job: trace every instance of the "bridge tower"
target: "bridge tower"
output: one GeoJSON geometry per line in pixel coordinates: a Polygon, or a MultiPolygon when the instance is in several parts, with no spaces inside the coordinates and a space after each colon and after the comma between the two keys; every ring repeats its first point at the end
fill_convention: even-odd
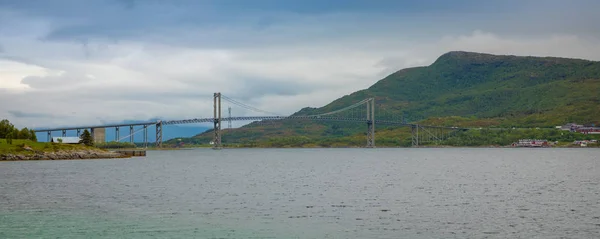
{"type": "Polygon", "coordinates": [[[144,131],[144,148],[147,148],[148,146],[148,125],[143,125],[144,131]]]}
{"type": "Polygon", "coordinates": [[[228,128],[231,129],[232,127],[231,112],[232,108],[231,110],[231,107],[228,107],[228,128]]]}
{"type": "Polygon", "coordinates": [[[221,149],[222,145],[221,144],[221,94],[220,92],[218,93],[214,93],[214,132],[213,149],[221,149]]]}
{"type": "Polygon", "coordinates": [[[163,129],[163,125],[162,121],[159,120],[156,125],[156,146],[157,148],[161,148],[162,146],[163,129]]]}
{"type": "Polygon", "coordinates": [[[375,112],[374,114],[375,108],[375,98],[371,98],[366,102],[367,110],[367,148],[374,148],[375,146],[375,112]]]}
{"type": "Polygon", "coordinates": [[[419,146],[419,125],[412,125],[411,127],[412,145],[413,147],[418,146],[419,146]]]}

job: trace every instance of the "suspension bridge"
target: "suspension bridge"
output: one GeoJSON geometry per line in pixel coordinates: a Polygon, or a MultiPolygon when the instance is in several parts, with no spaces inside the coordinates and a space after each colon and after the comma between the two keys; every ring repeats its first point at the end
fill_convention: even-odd
{"type": "Polygon", "coordinates": [[[63,137],[67,137],[67,131],[76,131],[78,138],[84,130],[88,130],[92,134],[92,138],[96,138],[96,134],[100,134],[104,137],[105,129],[115,128],[115,141],[119,142],[129,139],[129,143],[134,143],[136,134],[143,132],[143,146],[148,148],[148,127],[155,126],[155,147],[163,147],[163,126],[172,125],[210,123],[213,127],[213,148],[222,149],[222,123],[226,121],[231,129],[231,121],[251,121],[270,122],[280,120],[289,120],[296,119],[322,121],[331,121],[350,122],[366,124],[366,148],[375,148],[375,125],[384,125],[411,128],[412,146],[418,146],[424,143],[439,142],[459,131],[469,130],[466,128],[423,125],[406,123],[404,118],[380,108],[376,113],[376,105],[375,98],[368,98],[350,105],[324,113],[301,115],[283,115],[259,109],[218,93],[213,94],[213,117],[176,120],[162,120],[132,123],[79,126],[54,128],[34,129],[35,132],[46,132],[49,142],[52,136],[52,132],[62,132],[63,137]],[[258,116],[231,116],[231,107],[228,108],[228,117],[222,117],[222,100],[246,110],[262,114],[258,116]],[[129,128],[129,133],[120,138],[120,130],[129,128]]]}

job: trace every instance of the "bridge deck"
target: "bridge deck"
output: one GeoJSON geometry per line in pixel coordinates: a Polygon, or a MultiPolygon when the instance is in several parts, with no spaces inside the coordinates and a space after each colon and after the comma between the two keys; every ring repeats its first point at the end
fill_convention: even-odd
{"type": "MultiPolygon", "coordinates": [[[[211,123],[215,121],[215,118],[196,118],[194,119],[155,121],[131,123],[112,124],[84,126],[62,127],[55,128],[35,129],[34,132],[44,132],[55,131],[72,130],[94,128],[109,128],[133,126],[148,126],[160,124],[165,125],[190,124],[199,123],[211,123]]],[[[221,118],[221,122],[228,121],[249,121],[272,120],[298,119],[317,120],[328,121],[361,122],[368,123],[367,119],[363,118],[326,117],[320,116],[243,116],[239,117],[231,117],[221,118]]],[[[384,120],[375,120],[375,124],[384,125],[408,126],[414,127],[418,124],[410,124],[398,121],[384,120]]],[[[450,127],[442,126],[418,125],[419,127],[452,129],[463,130],[467,130],[467,128],[450,127]]]]}

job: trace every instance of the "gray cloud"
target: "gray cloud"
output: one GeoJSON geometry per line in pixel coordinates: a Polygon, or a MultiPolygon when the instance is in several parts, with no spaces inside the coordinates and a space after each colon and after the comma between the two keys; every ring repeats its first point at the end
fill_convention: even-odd
{"type": "Polygon", "coordinates": [[[28,76],[22,79],[20,83],[27,85],[32,88],[40,89],[63,88],[71,88],[79,84],[83,83],[88,82],[93,79],[89,76],[85,76],[85,75],[69,73],[62,73],[62,74],[46,76],[28,76]]]}
{"type": "Polygon", "coordinates": [[[238,84],[232,93],[239,99],[249,100],[259,95],[264,95],[291,96],[309,93],[315,90],[320,85],[312,84],[303,84],[301,79],[296,78],[288,81],[283,81],[276,79],[270,79],[262,77],[246,75],[241,75],[237,80],[238,84]]]}
{"type": "Polygon", "coordinates": [[[26,112],[15,110],[9,110],[8,113],[12,114],[14,117],[19,118],[44,118],[55,117],[51,114],[47,114],[31,112],[26,112]]]}
{"type": "MultiPolygon", "coordinates": [[[[16,1],[8,6],[0,1],[0,42],[4,50],[0,57],[0,118],[18,119],[19,127],[44,127],[66,125],[83,125],[134,119],[146,120],[155,117],[175,119],[209,117],[212,113],[212,92],[219,92],[265,110],[290,114],[306,106],[319,107],[343,95],[368,87],[388,74],[403,68],[429,64],[446,51],[461,50],[505,54],[573,57],[600,60],[600,31],[594,23],[600,21],[600,17],[591,10],[600,3],[579,1],[548,1],[544,5],[536,1],[462,2],[456,6],[444,6],[453,10],[426,9],[426,4],[419,5],[414,12],[404,9],[402,14],[387,14],[370,6],[344,6],[344,12],[325,6],[296,10],[282,9],[284,4],[274,0],[270,6],[264,1],[253,1],[235,9],[207,5],[204,1],[170,3],[160,2],[111,0],[107,1],[75,1],[69,6],[50,1],[16,1]],[[1,68],[3,62],[10,62],[10,71],[1,68]],[[263,11],[251,4],[268,5],[263,11]]],[[[250,115],[256,113],[234,108],[235,115],[250,115]]],[[[322,1],[315,4],[331,4],[322,1]]]]}

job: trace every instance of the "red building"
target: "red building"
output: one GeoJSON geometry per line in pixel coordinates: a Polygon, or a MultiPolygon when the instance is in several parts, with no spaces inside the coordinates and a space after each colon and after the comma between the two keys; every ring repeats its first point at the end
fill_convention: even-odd
{"type": "Polygon", "coordinates": [[[583,134],[600,134],[600,127],[580,127],[576,129],[575,130],[575,131],[583,134]]]}

